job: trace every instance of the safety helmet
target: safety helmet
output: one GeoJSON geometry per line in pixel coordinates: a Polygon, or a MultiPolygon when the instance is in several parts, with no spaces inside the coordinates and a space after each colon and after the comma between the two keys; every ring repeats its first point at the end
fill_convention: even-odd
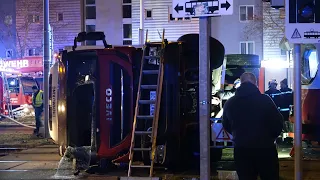
{"type": "Polygon", "coordinates": [[[277,85],[278,84],[276,79],[271,79],[268,83],[269,87],[270,87],[272,83],[273,84],[277,85]]]}
{"type": "Polygon", "coordinates": [[[239,86],[240,88],[241,82],[239,78],[235,80],[234,83],[234,88],[236,88],[236,90],[239,86]]]}

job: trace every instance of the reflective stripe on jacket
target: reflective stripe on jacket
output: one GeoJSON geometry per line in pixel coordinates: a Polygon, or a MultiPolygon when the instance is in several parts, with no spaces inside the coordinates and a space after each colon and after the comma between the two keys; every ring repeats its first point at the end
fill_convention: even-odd
{"type": "Polygon", "coordinates": [[[36,96],[34,100],[34,93],[32,97],[32,102],[35,107],[41,107],[43,103],[43,91],[39,90],[39,91],[36,96]]]}

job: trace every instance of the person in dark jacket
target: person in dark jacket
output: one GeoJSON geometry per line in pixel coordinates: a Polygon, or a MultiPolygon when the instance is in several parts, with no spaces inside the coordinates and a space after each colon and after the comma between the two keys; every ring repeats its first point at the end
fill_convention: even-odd
{"type": "Polygon", "coordinates": [[[278,109],[281,109],[283,106],[283,97],[281,91],[277,89],[277,87],[278,83],[277,83],[276,79],[273,79],[268,82],[269,88],[265,93],[266,94],[270,96],[276,105],[278,109]]]}
{"type": "Polygon", "coordinates": [[[245,73],[240,77],[241,81],[241,85],[236,91],[235,96],[231,97],[226,103],[224,107],[223,120],[223,128],[233,136],[234,148],[234,157],[237,173],[240,180],[256,180],[259,174],[262,180],[279,180],[279,165],[277,149],[275,143],[276,138],[280,135],[283,127],[283,117],[270,97],[266,95],[261,94],[257,86],[257,80],[253,73],[245,73]]]}
{"type": "Polygon", "coordinates": [[[282,94],[283,98],[283,107],[280,111],[284,119],[284,136],[285,142],[289,143],[290,145],[292,142],[292,138],[287,138],[287,133],[292,132],[293,132],[293,126],[291,122],[290,123],[289,118],[291,107],[292,105],[293,107],[293,101],[294,101],[293,97],[293,93],[292,89],[289,88],[288,85],[287,79],[285,77],[280,83],[280,90],[282,94]]]}

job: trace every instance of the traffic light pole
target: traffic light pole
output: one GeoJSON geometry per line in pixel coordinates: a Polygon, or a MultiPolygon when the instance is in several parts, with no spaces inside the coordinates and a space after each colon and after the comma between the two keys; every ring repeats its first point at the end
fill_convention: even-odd
{"type": "Polygon", "coordinates": [[[49,118],[49,74],[50,54],[50,45],[49,21],[49,0],[43,0],[43,9],[44,25],[43,23],[44,31],[44,36],[43,63],[44,67],[43,68],[43,75],[44,79],[43,83],[44,91],[44,98],[43,96],[44,102],[44,136],[45,138],[49,138],[49,130],[48,126],[49,118]]]}
{"type": "Polygon", "coordinates": [[[210,18],[208,17],[200,17],[199,20],[199,80],[199,115],[200,149],[200,180],[210,180],[210,114],[211,92],[211,84],[210,79],[211,81],[210,64],[210,35],[211,37],[210,18]]]}
{"type": "Polygon", "coordinates": [[[301,109],[302,111],[301,100],[301,45],[299,44],[295,44],[294,47],[294,115],[295,119],[294,128],[294,145],[295,153],[294,151],[295,169],[295,180],[302,180],[302,116],[301,109]]]}

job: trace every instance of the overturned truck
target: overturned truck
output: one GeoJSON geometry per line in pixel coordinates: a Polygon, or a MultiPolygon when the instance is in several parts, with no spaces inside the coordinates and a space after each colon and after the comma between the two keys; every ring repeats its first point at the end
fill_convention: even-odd
{"type": "MultiPolygon", "coordinates": [[[[60,152],[62,156],[67,146],[77,147],[84,146],[91,146],[92,163],[102,164],[106,161],[114,163],[128,163],[135,104],[137,97],[137,92],[139,83],[140,69],[143,52],[141,48],[129,47],[113,47],[106,42],[103,33],[80,33],[71,49],[61,52],[60,58],[50,70],[49,83],[50,94],[49,107],[50,114],[49,121],[49,128],[51,137],[60,147],[60,152]],[[77,42],[88,40],[103,40],[105,47],[87,46],[77,46],[77,42]]],[[[179,38],[177,42],[168,42],[164,52],[164,75],[157,140],[156,164],[174,170],[196,166],[199,161],[199,126],[198,101],[199,85],[198,80],[199,68],[199,36],[195,34],[188,34],[179,38]]],[[[224,46],[218,41],[211,37],[210,41],[211,49],[211,70],[215,71],[216,76],[212,76],[212,81],[216,82],[215,86],[222,82],[216,79],[221,78],[222,66],[224,59],[224,46]]],[[[212,146],[211,153],[212,161],[221,160],[222,150],[212,146]]],[[[150,154],[142,152],[139,157],[141,161],[146,163],[150,162],[150,154]]],[[[152,114],[153,106],[148,106],[141,110],[146,114],[152,114]]],[[[145,66],[151,68],[158,65],[157,61],[149,61],[145,66]]],[[[145,144],[148,139],[141,138],[134,143],[145,144]]],[[[152,123],[146,123],[144,128],[147,132],[152,127],[152,123]]],[[[154,95],[154,90],[150,90],[147,99],[151,99],[154,95]]],[[[155,53],[149,48],[149,54],[155,53]]]]}

